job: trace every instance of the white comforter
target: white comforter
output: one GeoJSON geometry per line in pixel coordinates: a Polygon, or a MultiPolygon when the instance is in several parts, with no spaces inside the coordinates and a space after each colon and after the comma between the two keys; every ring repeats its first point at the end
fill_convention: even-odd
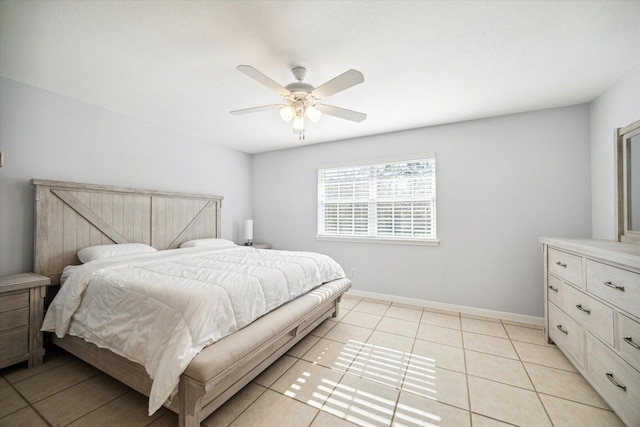
{"type": "Polygon", "coordinates": [[[227,249],[195,248],[161,251],[156,253],[100,260],[74,267],[47,312],[42,330],[55,332],[58,337],[69,334],[78,336],[145,366],[153,382],[149,402],[149,414],[155,413],[177,388],[179,377],[196,354],[206,346],[247,325],[265,313],[325,282],[344,277],[343,269],[331,258],[317,253],[262,250],[234,246],[227,249]]]}

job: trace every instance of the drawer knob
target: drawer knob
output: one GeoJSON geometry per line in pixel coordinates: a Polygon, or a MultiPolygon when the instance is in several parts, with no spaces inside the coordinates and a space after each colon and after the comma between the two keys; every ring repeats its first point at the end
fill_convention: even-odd
{"type": "Polygon", "coordinates": [[[623,337],[623,340],[628,344],[637,349],[640,349],[640,347],[638,344],[634,343],[632,337],[630,336],[628,337],[623,337]]]}
{"type": "Polygon", "coordinates": [[[610,382],[611,382],[616,386],[622,389],[626,392],[626,386],[617,382],[614,377],[613,373],[612,372],[608,372],[604,375],[606,375],[610,382]]]}
{"type": "Polygon", "coordinates": [[[625,290],[625,287],[623,286],[613,284],[611,281],[606,281],[608,282],[603,282],[604,285],[618,290],[623,291],[625,290]]]}
{"type": "Polygon", "coordinates": [[[561,324],[558,324],[557,327],[557,329],[561,331],[563,333],[567,335],[568,333],[568,331],[563,328],[561,324]]]}
{"type": "Polygon", "coordinates": [[[558,288],[554,288],[552,285],[548,285],[548,288],[553,291],[557,293],[558,292],[558,288]]]}
{"type": "Polygon", "coordinates": [[[567,264],[565,263],[563,263],[559,261],[555,263],[559,266],[565,268],[567,267],[567,264]]]}
{"type": "Polygon", "coordinates": [[[583,308],[581,304],[577,304],[576,307],[577,308],[582,311],[588,314],[590,314],[590,309],[587,309],[583,308]]]}

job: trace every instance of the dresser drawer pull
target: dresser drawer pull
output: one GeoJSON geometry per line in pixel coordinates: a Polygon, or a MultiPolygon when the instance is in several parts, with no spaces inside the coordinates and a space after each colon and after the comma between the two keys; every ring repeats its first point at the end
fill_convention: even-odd
{"type": "Polygon", "coordinates": [[[623,337],[623,340],[628,344],[637,349],[640,349],[640,347],[638,344],[634,343],[632,337],[630,336],[628,337],[623,337]]]}
{"type": "Polygon", "coordinates": [[[582,311],[588,314],[590,314],[590,309],[587,309],[583,308],[581,304],[577,304],[576,307],[577,308],[582,311]]]}
{"type": "Polygon", "coordinates": [[[626,386],[617,382],[614,378],[614,376],[612,372],[608,372],[604,375],[606,375],[610,382],[614,384],[616,386],[622,389],[626,392],[626,386]]]}
{"type": "Polygon", "coordinates": [[[625,287],[623,286],[613,284],[611,281],[606,281],[608,282],[603,282],[603,284],[614,289],[620,290],[621,291],[625,291],[625,287]]]}
{"type": "Polygon", "coordinates": [[[554,288],[552,285],[548,285],[548,288],[553,291],[557,293],[558,292],[558,288],[554,288]]]}
{"type": "Polygon", "coordinates": [[[559,261],[555,263],[557,264],[555,265],[561,266],[559,267],[567,268],[567,264],[565,263],[563,263],[559,261]]]}
{"type": "Polygon", "coordinates": [[[561,324],[558,324],[557,327],[557,329],[561,331],[562,333],[567,334],[568,334],[568,331],[564,329],[563,328],[561,324]]]}

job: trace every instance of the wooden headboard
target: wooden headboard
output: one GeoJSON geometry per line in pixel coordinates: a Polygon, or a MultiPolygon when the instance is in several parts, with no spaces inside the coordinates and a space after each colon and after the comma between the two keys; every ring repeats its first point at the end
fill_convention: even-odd
{"type": "Polygon", "coordinates": [[[77,251],[88,246],[118,243],[146,243],[159,250],[176,248],[185,241],[198,238],[221,237],[220,214],[222,197],[97,185],[35,179],[30,182],[35,188],[34,272],[50,277],[53,284],[58,284],[64,266],[78,264],[77,251]]]}

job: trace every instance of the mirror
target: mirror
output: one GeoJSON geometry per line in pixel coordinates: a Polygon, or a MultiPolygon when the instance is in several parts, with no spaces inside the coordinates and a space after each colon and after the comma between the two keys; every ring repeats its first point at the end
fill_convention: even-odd
{"type": "Polygon", "coordinates": [[[624,128],[618,129],[617,134],[618,200],[618,236],[620,241],[640,244],[640,120],[624,128]]]}
{"type": "Polygon", "coordinates": [[[640,231],[640,134],[627,139],[628,148],[627,146],[628,156],[627,164],[628,176],[628,183],[627,194],[629,198],[629,229],[635,231],[640,231]]]}

